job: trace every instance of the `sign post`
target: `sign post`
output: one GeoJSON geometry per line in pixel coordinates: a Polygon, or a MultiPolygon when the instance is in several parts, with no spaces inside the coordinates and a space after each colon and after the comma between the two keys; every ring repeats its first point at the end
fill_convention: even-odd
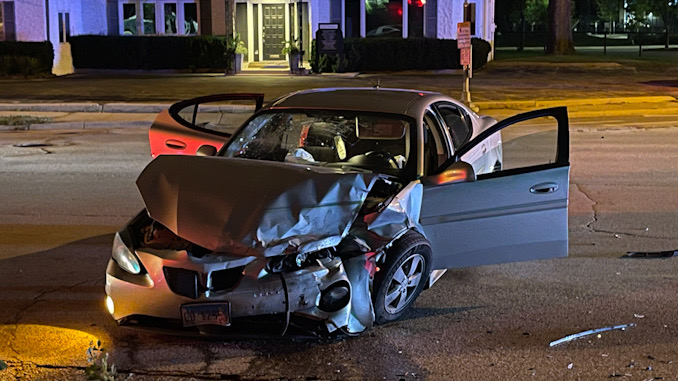
{"type": "Polygon", "coordinates": [[[461,99],[464,103],[471,106],[470,80],[472,77],[472,55],[471,32],[471,22],[463,22],[457,24],[457,46],[460,52],[460,64],[463,69],[464,80],[461,99]]]}

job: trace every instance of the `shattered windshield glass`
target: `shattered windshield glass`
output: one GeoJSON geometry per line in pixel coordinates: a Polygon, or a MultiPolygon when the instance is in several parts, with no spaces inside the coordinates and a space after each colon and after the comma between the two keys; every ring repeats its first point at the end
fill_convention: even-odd
{"type": "Polygon", "coordinates": [[[335,167],[355,167],[372,171],[397,174],[406,166],[410,153],[410,122],[395,116],[347,112],[319,111],[289,111],[265,113],[253,119],[231,139],[226,149],[221,152],[222,156],[335,167]]]}

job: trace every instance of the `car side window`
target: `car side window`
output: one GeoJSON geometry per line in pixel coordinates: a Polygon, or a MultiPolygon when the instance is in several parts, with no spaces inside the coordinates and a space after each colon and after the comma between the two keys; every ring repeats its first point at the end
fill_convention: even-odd
{"type": "Polygon", "coordinates": [[[444,102],[440,102],[435,105],[438,111],[444,121],[452,139],[453,146],[455,150],[457,149],[469,139],[472,134],[469,115],[463,110],[462,110],[452,103],[444,102]]]}
{"type": "Polygon", "coordinates": [[[443,163],[448,159],[448,151],[444,136],[442,132],[442,128],[439,123],[438,120],[432,112],[426,111],[423,119],[424,133],[424,173],[429,174],[434,173],[439,167],[443,163]]]}

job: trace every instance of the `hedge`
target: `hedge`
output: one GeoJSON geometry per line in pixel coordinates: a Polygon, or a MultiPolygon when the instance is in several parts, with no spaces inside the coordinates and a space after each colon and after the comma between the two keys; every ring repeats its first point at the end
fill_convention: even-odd
{"type": "MultiPolygon", "coordinates": [[[[424,70],[461,69],[460,58],[456,40],[421,38],[349,38],[344,40],[344,69],[350,72],[381,71],[424,70]]],[[[321,55],[319,63],[315,61],[315,42],[309,58],[313,72],[321,72],[336,71],[338,67],[338,57],[334,55],[321,55]]],[[[479,69],[487,63],[487,57],[491,47],[487,41],[473,38],[472,42],[473,48],[473,69],[479,69]]]]}
{"type": "Polygon", "coordinates": [[[218,36],[118,36],[80,35],[70,37],[73,62],[75,69],[124,69],[128,70],[197,69],[224,69],[230,67],[234,51],[228,45],[227,38],[218,36]]]}
{"type": "Polygon", "coordinates": [[[50,75],[53,63],[54,55],[52,45],[49,41],[41,42],[19,42],[14,41],[10,42],[0,42],[0,76],[24,75],[22,76],[50,75]]]}

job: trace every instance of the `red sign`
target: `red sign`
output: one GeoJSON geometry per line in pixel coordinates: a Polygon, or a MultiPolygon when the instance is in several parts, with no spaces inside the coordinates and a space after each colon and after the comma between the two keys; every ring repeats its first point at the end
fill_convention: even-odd
{"type": "Polygon", "coordinates": [[[464,22],[462,23],[458,23],[457,32],[457,45],[458,49],[471,48],[471,22],[464,22]]]}
{"type": "Polygon", "coordinates": [[[467,66],[471,65],[471,49],[469,46],[468,48],[464,48],[460,49],[460,64],[463,66],[467,66]]]}

